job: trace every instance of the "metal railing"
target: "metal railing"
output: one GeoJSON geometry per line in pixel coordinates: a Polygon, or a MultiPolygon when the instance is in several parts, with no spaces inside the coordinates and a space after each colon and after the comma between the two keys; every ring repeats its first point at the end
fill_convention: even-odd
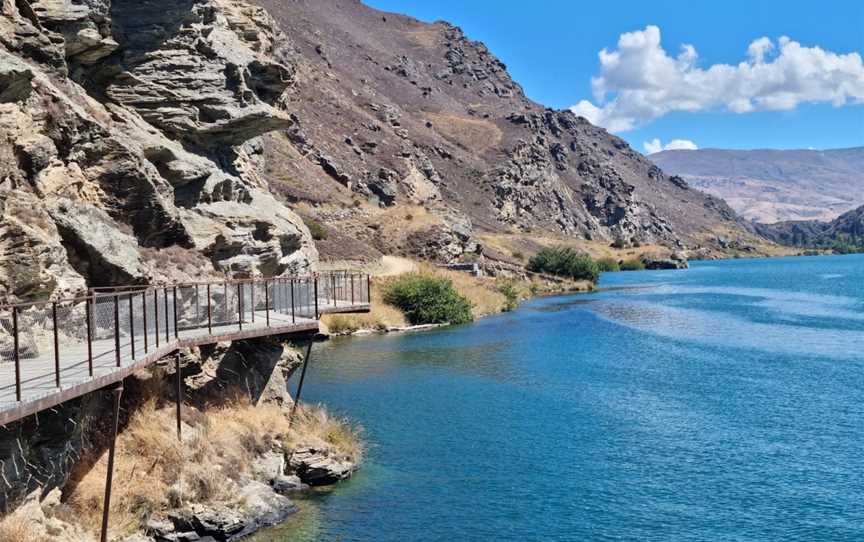
{"type": "Polygon", "coordinates": [[[44,396],[105,374],[177,345],[184,338],[204,344],[209,336],[216,337],[265,328],[289,328],[299,323],[315,323],[321,314],[370,305],[370,280],[368,275],[349,272],[335,272],[319,275],[163,285],[135,286],[93,289],[88,296],[71,299],[0,305],[0,408],[44,396]]]}

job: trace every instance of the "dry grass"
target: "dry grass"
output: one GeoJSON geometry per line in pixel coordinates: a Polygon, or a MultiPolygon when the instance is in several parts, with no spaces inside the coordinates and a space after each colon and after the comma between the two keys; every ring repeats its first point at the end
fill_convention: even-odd
{"type": "Polygon", "coordinates": [[[42,537],[31,524],[28,520],[16,516],[12,516],[0,521],[0,541],[5,542],[42,542],[42,537]]]}
{"type": "Polygon", "coordinates": [[[298,408],[293,424],[288,433],[286,442],[289,448],[304,445],[314,445],[328,447],[341,457],[358,464],[363,458],[364,451],[361,428],[351,424],[349,420],[331,415],[321,405],[303,405],[298,408]]]}
{"type": "Polygon", "coordinates": [[[448,114],[426,113],[426,118],[433,123],[434,129],[448,139],[468,150],[481,152],[500,143],[503,136],[501,130],[492,122],[484,120],[462,117],[448,114]]]}
{"type": "MultiPolygon", "coordinates": [[[[112,529],[115,537],[132,533],[148,518],[170,507],[176,507],[189,502],[219,502],[242,506],[236,498],[235,483],[251,473],[251,465],[255,458],[271,450],[283,450],[285,446],[306,442],[329,447],[336,455],[359,460],[362,454],[359,432],[345,420],[330,416],[321,407],[300,407],[294,427],[290,427],[286,411],[275,405],[252,405],[243,393],[234,393],[228,404],[207,409],[203,412],[187,407],[184,418],[184,439],[182,445],[177,441],[173,407],[161,407],[153,399],[138,409],[118,438],[115,462],[115,483],[112,501],[112,529]]],[[[107,452],[102,454],[91,469],[83,475],[67,499],[78,513],[82,525],[98,527],[107,465],[107,452]]]]}

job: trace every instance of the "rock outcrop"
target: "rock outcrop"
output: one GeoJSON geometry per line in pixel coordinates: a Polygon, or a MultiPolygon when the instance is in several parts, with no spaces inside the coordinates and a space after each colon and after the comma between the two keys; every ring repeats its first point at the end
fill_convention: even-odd
{"type": "Polygon", "coordinates": [[[4,220],[0,230],[0,295],[11,301],[73,294],[85,287],[148,281],[154,272],[144,252],[176,247],[204,254],[215,272],[243,275],[296,273],[311,270],[318,260],[315,246],[302,220],[270,194],[268,179],[258,173],[255,138],[268,131],[292,127],[291,116],[277,104],[294,77],[294,67],[272,49],[281,34],[266,12],[235,0],[90,0],[83,2],[44,0],[25,2],[3,0],[0,8],[0,202],[4,220]]]}

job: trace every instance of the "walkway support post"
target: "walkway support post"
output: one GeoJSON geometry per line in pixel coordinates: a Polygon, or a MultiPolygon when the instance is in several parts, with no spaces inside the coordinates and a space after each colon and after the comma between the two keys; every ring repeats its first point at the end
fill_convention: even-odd
{"type": "Polygon", "coordinates": [[[100,542],[107,542],[108,538],[108,530],[110,510],[111,495],[113,479],[113,471],[115,454],[116,440],[119,424],[119,414],[121,397],[124,390],[123,381],[119,381],[112,390],[114,402],[111,439],[110,443],[103,508],[102,524],[100,542]]]}
{"type": "Polygon", "coordinates": [[[179,353],[175,355],[176,387],[176,424],[178,441],[182,441],[182,412],[183,390],[183,383],[181,369],[180,355],[179,353]]]}
{"type": "Polygon", "coordinates": [[[293,422],[296,410],[299,404],[303,385],[308,364],[311,354],[311,350],[313,342],[313,338],[310,338],[307,344],[305,355],[297,390],[291,412],[289,418],[289,427],[293,422]]]}

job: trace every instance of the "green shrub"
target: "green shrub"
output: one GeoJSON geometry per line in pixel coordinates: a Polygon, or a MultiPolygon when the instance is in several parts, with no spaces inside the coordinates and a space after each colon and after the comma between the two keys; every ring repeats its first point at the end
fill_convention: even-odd
{"type": "Polygon", "coordinates": [[[310,231],[313,239],[317,241],[324,240],[328,239],[328,232],[326,228],[319,222],[313,219],[309,218],[302,219],[310,231]]]}
{"type": "Polygon", "coordinates": [[[608,257],[597,260],[597,264],[600,272],[613,272],[620,271],[620,267],[618,262],[615,258],[608,257]]]}
{"type": "Polygon", "coordinates": [[[519,304],[519,292],[514,283],[507,281],[509,282],[504,282],[498,285],[497,290],[504,296],[506,301],[504,309],[506,311],[516,310],[519,304]]]}
{"type": "Polygon", "coordinates": [[[623,261],[620,265],[620,271],[640,271],[645,269],[645,264],[640,259],[634,258],[623,261]]]}
{"type": "Polygon", "coordinates": [[[625,240],[622,238],[617,238],[611,243],[610,247],[618,249],[622,249],[626,248],[627,244],[625,240]]]}
{"type": "Polygon", "coordinates": [[[577,280],[587,280],[593,282],[597,282],[600,272],[598,264],[587,255],[581,254],[569,247],[562,248],[544,248],[530,259],[527,266],[528,270],[535,272],[542,272],[571,278],[577,280]]]}
{"type": "Polygon", "coordinates": [[[384,288],[383,301],[400,309],[412,325],[443,323],[458,324],[466,323],[473,320],[470,302],[455,290],[450,280],[416,273],[412,273],[400,277],[384,288]]]}

